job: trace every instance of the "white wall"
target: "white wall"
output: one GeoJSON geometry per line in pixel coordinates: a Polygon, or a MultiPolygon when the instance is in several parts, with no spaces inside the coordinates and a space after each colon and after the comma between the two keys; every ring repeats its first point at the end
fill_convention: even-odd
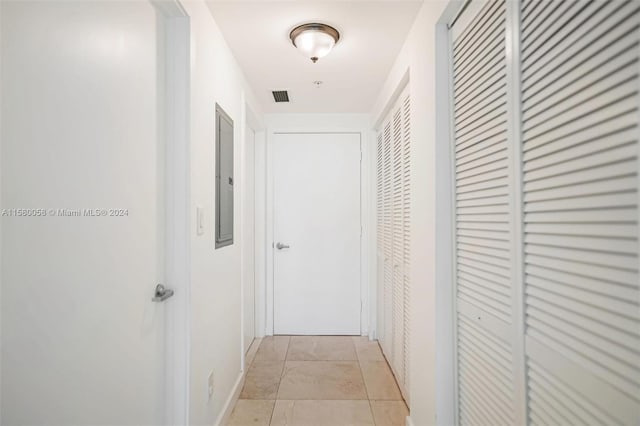
{"type": "Polygon", "coordinates": [[[453,424],[453,346],[451,330],[452,325],[450,267],[446,261],[450,247],[448,240],[448,225],[442,213],[446,213],[448,168],[447,160],[442,155],[449,147],[439,145],[443,140],[437,137],[436,128],[443,124],[437,122],[436,47],[436,26],[447,5],[447,1],[427,0],[423,5],[372,111],[372,117],[375,122],[382,116],[408,71],[411,99],[412,163],[411,171],[412,191],[411,227],[412,237],[411,283],[411,374],[410,393],[412,403],[410,417],[414,425],[421,426],[436,424],[448,425],[453,424]]]}
{"type": "Polygon", "coordinates": [[[158,276],[157,263],[162,245],[157,228],[162,222],[158,196],[162,177],[162,152],[157,142],[157,120],[156,15],[149,2],[111,2],[1,1],[2,122],[1,127],[1,195],[3,208],[127,208],[130,215],[121,218],[55,217],[26,218],[2,217],[2,295],[1,318],[2,424],[147,424],[160,422],[162,414],[162,348],[163,306],[150,301],[158,276]]]}
{"type": "Polygon", "coordinates": [[[241,156],[246,116],[245,106],[248,102],[256,114],[260,113],[245,83],[243,76],[206,5],[200,1],[184,1],[184,6],[191,19],[192,70],[191,75],[191,165],[192,223],[195,223],[195,206],[203,206],[205,214],[205,234],[198,236],[193,226],[191,250],[192,263],[191,278],[191,344],[190,423],[196,425],[213,424],[222,416],[228,401],[241,379],[241,240],[241,196],[239,192],[243,163],[241,156]],[[235,176],[234,245],[215,250],[214,214],[215,172],[214,117],[216,102],[234,119],[234,172],[235,176]],[[212,401],[208,399],[207,381],[210,371],[214,371],[214,393],[212,401]]]}
{"type": "Polygon", "coordinates": [[[361,318],[362,334],[375,336],[376,300],[375,284],[371,284],[371,276],[370,269],[374,264],[371,259],[373,251],[370,250],[371,211],[367,208],[370,204],[370,183],[371,171],[368,167],[369,149],[371,137],[371,123],[369,114],[265,114],[266,136],[266,148],[256,150],[256,179],[259,183],[262,179],[267,184],[256,187],[256,198],[265,202],[265,211],[262,217],[258,211],[256,216],[265,219],[256,224],[256,234],[265,240],[256,255],[265,260],[264,277],[266,290],[265,294],[258,294],[258,302],[265,311],[265,315],[258,318],[259,330],[270,336],[273,332],[273,282],[272,217],[273,210],[271,197],[272,191],[271,160],[269,147],[275,133],[281,132],[290,133],[361,133],[363,154],[361,176],[363,188],[362,195],[362,217],[363,233],[361,257],[361,292],[363,299],[363,305],[361,318]]]}

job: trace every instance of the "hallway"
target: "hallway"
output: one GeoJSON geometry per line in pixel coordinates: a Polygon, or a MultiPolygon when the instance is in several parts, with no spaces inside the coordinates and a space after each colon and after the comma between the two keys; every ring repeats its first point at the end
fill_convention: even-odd
{"type": "Polygon", "coordinates": [[[366,425],[389,426],[404,425],[408,411],[391,371],[384,358],[377,341],[369,341],[368,337],[352,336],[273,336],[254,341],[247,355],[248,372],[240,397],[232,413],[228,426],[268,425],[285,426],[332,425],[366,425]]]}
{"type": "Polygon", "coordinates": [[[429,426],[640,425],[640,0],[81,0],[0,0],[0,426],[174,426],[325,425],[429,426]]]}

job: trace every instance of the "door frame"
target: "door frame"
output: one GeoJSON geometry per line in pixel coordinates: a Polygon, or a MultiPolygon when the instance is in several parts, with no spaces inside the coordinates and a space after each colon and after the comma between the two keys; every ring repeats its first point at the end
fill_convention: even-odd
{"type": "Polygon", "coordinates": [[[265,219],[264,224],[265,240],[262,246],[265,260],[265,283],[264,300],[262,294],[256,294],[258,304],[264,304],[265,316],[257,319],[259,330],[264,330],[265,335],[270,336],[274,334],[274,251],[273,247],[274,237],[274,191],[274,162],[273,153],[275,138],[280,134],[359,134],[361,142],[360,187],[361,204],[360,277],[361,310],[360,321],[360,334],[375,338],[376,328],[376,292],[375,283],[371,284],[370,273],[370,234],[371,226],[370,191],[370,143],[372,136],[369,116],[362,114],[279,114],[266,117],[267,130],[266,134],[265,171],[265,219]]]}
{"type": "Polygon", "coordinates": [[[158,25],[164,29],[164,40],[159,46],[158,57],[163,64],[164,85],[159,85],[160,99],[157,112],[161,118],[158,130],[163,139],[165,162],[164,187],[165,194],[164,207],[165,218],[164,233],[165,255],[165,284],[175,291],[174,296],[166,302],[165,343],[164,425],[189,425],[189,413],[190,305],[190,228],[191,224],[190,191],[190,26],[189,15],[178,0],[149,0],[157,13],[158,25]]]}
{"type": "MultiPolygon", "coordinates": [[[[244,98],[242,114],[244,126],[241,130],[242,139],[241,158],[245,159],[245,149],[247,137],[246,131],[248,127],[254,132],[254,164],[249,165],[243,162],[240,170],[240,174],[244,179],[246,167],[252,167],[254,171],[254,191],[253,195],[254,207],[253,227],[254,229],[253,268],[252,272],[254,277],[254,301],[253,305],[254,313],[254,339],[262,337],[258,330],[258,317],[261,313],[258,302],[259,286],[259,256],[260,252],[258,244],[259,240],[258,235],[258,230],[260,221],[258,220],[260,211],[258,195],[259,191],[257,175],[258,177],[257,157],[258,143],[263,132],[263,126],[254,111],[249,104],[244,98]]],[[[244,263],[244,255],[241,254],[241,317],[240,321],[241,325],[241,364],[243,372],[247,366],[245,361],[247,348],[244,347],[245,314],[245,296],[244,292],[246,275],[246,266],[244,263]]],[[[244,214],[244,201],[241,196],[240,202],[241,220],[241,224],[239,236],[240,241],[243,242],[244,234],[244,225],[246,221],[244,214]]],[[[246,183],[242,178],[240,184],[243,194],[246,183]]]]}

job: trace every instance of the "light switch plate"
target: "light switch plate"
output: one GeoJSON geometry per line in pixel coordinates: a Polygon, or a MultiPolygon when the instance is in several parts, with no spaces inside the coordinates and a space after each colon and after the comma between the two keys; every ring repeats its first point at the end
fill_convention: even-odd
{"type": "Polygon", "coordinates": [[[196,220],[196,227],[197,235],[203,235],[204,233],[204,211],[203,207],[199,206],[196,206],[197,217],[196,220]]]}

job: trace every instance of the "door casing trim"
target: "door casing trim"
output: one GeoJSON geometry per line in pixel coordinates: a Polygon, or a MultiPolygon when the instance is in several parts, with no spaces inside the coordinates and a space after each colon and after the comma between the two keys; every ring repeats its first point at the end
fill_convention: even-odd
{"type": "Polygon", "coordinates": [[[362,234],[360,244],[360,288],[361,297],[360,334],[375,338],[376,332],[376,289],[371,280],[370,265],[370,234],[371,226],[370,176],[371,172],[369,163],[372,135],[369,116],[361,114],[279,114],[265,117],[266,126],[265,179],[266,204],[264,226],[265,230],[264,255],[266,262],[264,300],[258,300],[257,303],[264,304],[265,310],[264,318],[258,318],[258,330],[264,330],[264,335],[270,336],[274,334],[274,286],[273,263],[274,258],[273,239],[274,210],[273,189],[273,146],[275,138],[278,134],[360,134],[362,156],[360,169],[361,177],[361,220],[362,234]]]}
{"type": "Polygon", "coordinates": [[[164,80],[163,95],[159,110],[164,119],[163,131],[165,150],[165,175],[164,179],[165,203],[165,285],[175,290],[175,295],[166,303],[165,310],[166,317],[165,340],[166,368],[164,388],[164,425],[189,425],[190,377],[189,373],[190,345],[190,213],[190,18],[179,0],[149,0],[157,12],[158,19],[163,19],[164,32],[164,80]]]}

